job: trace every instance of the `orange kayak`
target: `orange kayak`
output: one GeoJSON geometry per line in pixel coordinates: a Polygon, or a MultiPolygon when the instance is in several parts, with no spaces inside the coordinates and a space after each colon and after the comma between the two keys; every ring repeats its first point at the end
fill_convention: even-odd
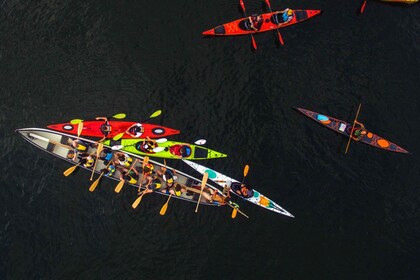
{"type": "Polygon", "coordinates": [[[215,36],[224,36],[243,35],[247,34],[264,32],[277,29],[292,25],[303,21],[313,17],[321,13],[321,10],[293,10],[292,20],[288,22],[284,22],[282,17],[283,13],[278,11],[270,13],[261,14],[262,20],[259,25],[256,26],[257,30],[253,30],[250,26],[249,18],[244,18],[240,19],[221,25],[209,30],[203,32],[202,35],[215,36]]]}

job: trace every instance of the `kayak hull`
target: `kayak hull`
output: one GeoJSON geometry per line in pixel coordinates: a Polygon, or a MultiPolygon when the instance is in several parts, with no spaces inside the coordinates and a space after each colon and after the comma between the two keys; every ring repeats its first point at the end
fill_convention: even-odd
{"type": "MultiPolygon", "coordinates": [[[[271,211],[291,217],[295,217],[294,216],[276,203],[270,199],[260,193],[253,188],[253,197],[247,198],[238,195],[231,190],[231,194],[232,193],[240,197],[245,200],[271,211]]],[[[221,173],[199,164],[186,160],[182,160],[187,164],[201,174],[208,173],[208,178],[216,183],[222,187],[226,185],[230,186],[231,183],[236,182],[240,182],[221,173]]]]}
{"type": "MultiPolygon", "coordinates": [[[[158,125],[150,124],[142,124],[144,131],[140,138],[155,138],[166,137],[171,135],[175,135],[180,133],[181,131],[170,128],[158,125]]],[[[101,138],[104,136],[101,131],[101,127],[104,123],[104,121],[83,121],[83,128],[80,136],[91,137],[96,137],[101,138]]],[[[118,121],[114,121],[112,119],[109,123],[112,129],[107,138],[112,138],[117,135],[124,132],[131,126],[137,122],[118,121]]],[[[77,135],[78,124],[64,123],[54,124],[47,126],[50,129],[61,132],[70,134],[77,135]]],[[[125,133],[122,138],[129,139],[127,138],[132,138],[129,134],[125,133]]]]}
{"type": "MultiPolygon", "coordinates": [[[[348,137],[349,137],[352,129],[352,124],[346,122],[341,120],[337,119],[308,110],[300,108],[295,108],[300,112],[306,116],[328,128],[348,137]]],[[[367,132],[366,136],[356,141],[389,151],[393,152],[402,153],[409,153],[408,151],[397,145],[371,132],[367,132]]]]}
{"type": "Polygon", "coordinates": [[[243,18],[224,24],[203,32],[202,34],[206,36],[230,36],[251,34],[264,32],[281,28],[289,26],[303,21],[313,17],[321,13],[321,10],[293,10],[293,19],[289,22],[285,23],[277,24],[277,22],[282,22],[277,19],[276,14],[280,12],[267,13],[261,14],[262,19],[262,23],[257,30],[252,30],[249,26],[248,22],[248,18],[243,18]]]}
{"type": "MultiPolygon", "coordinates": [[[[39,128],[25,128],[16,130],[25,140],[40,149],[73,165],[78,163],[66,157],[70,151],[74,151],[70,144],[77,136],[51,130],[39,128]]],[[[211,192],[216,192],[223,196],[222,191],[207,183],[200,198],[201,180],[175,169],[149,159],[148,163],[153,164],[155,170],[165,167],[170,170],[174,170],[176,175],[175,183],[179,184],[188,191],[182,192],[180,196],[173,195],[172,197],[197,204],[199,200],[201,205],[215,206],[222,206],[217,202],[208,200],[211,192]]],[[[106,168],[106,163],[100,159],[95,166],[94,173],[101,174],[102,169],[106,168]]],[[[97,150],[94,146],[95,142],[89,139],[83,138],[78,138],[93,145],[85,152],[95,155],[97,150]]],[[[135,163],[134,167],[140,169],[142,165],[143,157],[137,156],[132,156],[135,163]]],[[[118,167],[112,176],[101,176],[120,182],[120,172],[118,167]]],[[[138,189],[145,189],[147,179],[143,178],[144,179],[140,187],[138,183],[132,184],[126,182],[125,185],[129,185],[138,189]]],[[[169,197],[169,193],[156,190],[155,193],[169,197]]],[[[78,167],[92,172],[92,167],[88,168],[81,165],[78,167]]],[[[161,179],[162,185],[162,189],[165,188],[165,181],[161,179]]]]}
{"type": "Polygon", "coordinates": [[[143,156],[158,157],[162,158],[179,159],[183,158],[193,160],[199,160],[219,158],[227,157],[227,155],[204,147],[197,145],[186,143],[171,141],[166,141],[162,143],[156,143],[156,147],[162,150],[157,152],[147,152],[139,149],[139,144],[143,143],[145,140],[133,139],[124,139],[116,141],[108,140],[103,142],[104,145],[109,146],[118,146],[122,145],[121,151],[143,156]],[[188,145],[191,150],[191,154],[186,157],[177,156],[174,152],[174,148],[180,145],[188,145]]]}

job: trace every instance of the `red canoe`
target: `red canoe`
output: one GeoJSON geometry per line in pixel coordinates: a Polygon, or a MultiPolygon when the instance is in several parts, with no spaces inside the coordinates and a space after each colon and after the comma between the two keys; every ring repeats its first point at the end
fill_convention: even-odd
{"type": "Polygon", "coordinates": [[[209,30],[203,32],[202,35],[217,36],[222,36],[243,35],[253,33],[257,33],[264,32],[292,25],[308,19],[317,15],[321,13],[321,10],[293,10],[293,17],[291,21],[284,23],[282,16],[282,12],[277,11],[272,13],[261,14],[262,22],[257,26],[258,30],[254,30],[250,28],[249,19],[245,18],[240,19],[221,25],[209,30]]]}
{"type": "MultiPolygon", "coordinates": [[[[170,128],[152,124],[142,124],[144,132],[140,137],[143,138],[159,138],[177,134],[181,131],[170,128]]],[[[104,136],[101,131],[101,127],[104,123],[104,121],[83,121],[83,129],[80,136],[93,137],[98,137],[102,138],[104,136]]],[[[110,120],[109,123],[112,129],[110,133],[107,138],[112,138],[117,135],[124,132],[131,126],[137,122],[118,121],[114,121],[110,120]]],[[[67,133],[77,135],[78,124],[64,123],[56,124],[50,125],[47,127],[53,130],[67,133]]],[[[132,138],[129,134],[125,133],[122,138],[132,138]]]]}

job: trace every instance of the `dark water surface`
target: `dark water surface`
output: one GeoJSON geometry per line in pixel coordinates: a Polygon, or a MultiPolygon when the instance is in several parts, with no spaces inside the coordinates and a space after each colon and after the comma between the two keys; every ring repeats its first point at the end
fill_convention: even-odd
{"type": "MultiPolygon", "coordinates": [[[[323,9],[323,14],[303,23],[281,30],[286,46],[277,48],[274,33],[257,34],[258,53],[250,52],[250,37],[203,39],[200,32],[239,17],[237,1],[22,1],[2,0],[0,12],[0,154],[1,158],[0,219],[0,279],[420,279],[419,153],[420,5],[408,8],[369,1],[363,17],[355,13],[361,1],[271,1],[274,9],[294,8],[323,9]],[[229,208],[201,208],[194,214],[194,204],[172,199],[165,217],[158,215],[166,197],[155,195],[146,196],[135,212],[131,207],[136,191],[127,188],[119,195],[114,194],[115,181],[103,180],[95,193],[89,193],[89,174],[81,170],[66,178],[61,174],[69,165],[30,145],[13,132],[16,128],[39,127],[76,118],[86,119],[123,112],[132,120],[141,120],[160,108],[164,114],[154,122],[183,131],[173,139],[191,142],[201,138],[207,139],[207,146],[228,154],[229,158],[202,163],[240,179],[244,164],[251,165],[247,181],[295,215],[295,220],[240,201],[241,209],[252,218],[231,220],[229,208]],[[299,114],[291,107],[302,107],[352,122],[359,102],[362,106],[360,119],[369,129],[409,150],[413,155],[394,154],[358,143],[351,143],[349,155],[344,155],[346,139],[299,114]]],[[[261,11],[261,2],[247,0],[245,4],[249,13],[261,11]]],[[[170,165],[194,175],[194,171],[178,162],[168,161],[170,165]]]]}

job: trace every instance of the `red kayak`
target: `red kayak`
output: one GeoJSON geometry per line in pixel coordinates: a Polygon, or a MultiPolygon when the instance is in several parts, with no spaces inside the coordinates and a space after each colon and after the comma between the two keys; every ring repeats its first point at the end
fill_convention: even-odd
{"type": "MultiPolygon", "coordinates": [[[[140,125],[143,127],[143,132],[139,138],[159,138],[177,134],[181,131],[170,128],[152,124],[144,124],[144,123],[140,125]]],[[[104,135],[101,130],[101,126],[106,123],[103,121],[93,121],[83,121],[83,128],[80,136],[93,137],[98,137],[102,138],[104,135]]],[[[112,138],[117,135],[126,131],[132,125],[136,124],[136,122],[117,121],[110,120],[109,123],[111,127],[111,131],[107,137],[108,138],[112,138]]],[[[56,131],[77,135],[78,124],[63,123],[50,125],[47,127],[56,131]]],[[[121,138],[133,138],[129,134],[125,133],[121,138]]]]}
{"type": "Polygon", "coordinates": [[[224,36],[243,35],[247,34],[264,32],[281,28],[295,24],[303,21],[313,17],[321,13],[321,10],[293,10],[293,16],[292,20],[288,22],[284,22],[283,17],[283,12],[277,11],[275,12],[262,14],[260,15],[262,19],[258,25],[256,26],[257,30],[253,30],[250,26],[249,18],[244,18],[240,19],[221,25],[209,30],[203,32],[202,35],[217,36],[224,36]]]}

